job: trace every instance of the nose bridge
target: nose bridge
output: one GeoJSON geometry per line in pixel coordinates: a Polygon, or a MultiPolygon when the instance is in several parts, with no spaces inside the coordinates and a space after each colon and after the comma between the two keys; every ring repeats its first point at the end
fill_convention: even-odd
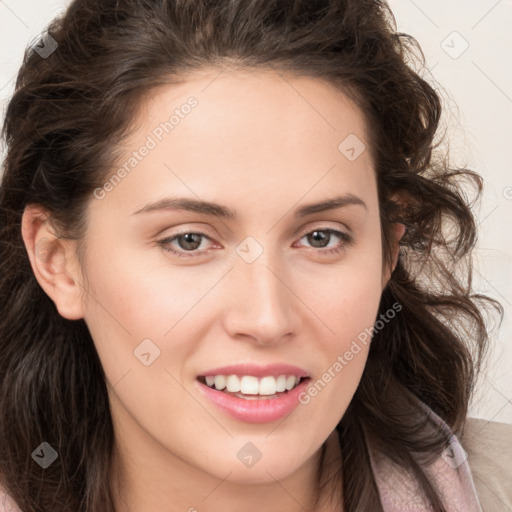
{"type": "Polygon", "coordinates": [[[270,342],[279,340],[294,328],[292,324],[293,295],[288,288],[287,278],[282,259],[277,251],[265,248],[254,239],[246,240],[237,247],[238,258],[235,259],[235,267],[231,273],[233,298],[230,302],[231,308],[227,317],[231,334],[244,334],[256,338],[261,342],[270,342]]]}

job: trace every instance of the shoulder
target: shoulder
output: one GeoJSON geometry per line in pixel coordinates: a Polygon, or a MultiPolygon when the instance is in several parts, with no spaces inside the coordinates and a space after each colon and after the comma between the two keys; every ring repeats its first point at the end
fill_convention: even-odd
{"type": "Polygon", "coordinates": [[[471,470],[475,487],[484,512],[500,510],[512,510],[512,425],[496,422],[472,418],[468,418],[463,432],[460,436],[460,441],[468,456],[467,460],[471,470]]]}

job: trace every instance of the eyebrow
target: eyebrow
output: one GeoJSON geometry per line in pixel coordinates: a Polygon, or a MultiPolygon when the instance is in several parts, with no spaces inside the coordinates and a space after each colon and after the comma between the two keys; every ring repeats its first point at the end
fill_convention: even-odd
{"type": "MultiPolygon", "coordinates": [[[[148,204],[131,214],[133,215],[164,210],[185,210],[231,220],[237,219],[237,212],[223,205],[212,202],[199,200],[183,197],[176,197],[174,198],[165,198],[153,203],[148,204]]],[[[333,198],[314,203],[310,203],[302,206],[296,210],[295,217],[300,218],[320,212],[345,207],[351,205],[359,205],[368,210],[367,206],[361,198],[352,194],[345,194],[333,198]]]]}

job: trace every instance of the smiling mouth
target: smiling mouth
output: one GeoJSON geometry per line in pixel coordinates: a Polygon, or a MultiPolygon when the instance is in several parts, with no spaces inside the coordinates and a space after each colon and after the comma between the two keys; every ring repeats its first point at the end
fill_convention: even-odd
{"type": "Polygon", "coordinates": [[[287,394],[305,381],[310,380],[310,377],[301,377],[296,379],[295,383],[290,383],[285,390],[279,391],[271,389],[264,393],[253,391],[249,393],[242,393],[240,389],[233,391],[228,391],[226,384],[225,386],[219,390],[213,382],[208,383],[205,376],[198,376],[197,380],[209,388],[215,391],[237,397],[251,400],[270,399],[274,399],[287,394]]]}

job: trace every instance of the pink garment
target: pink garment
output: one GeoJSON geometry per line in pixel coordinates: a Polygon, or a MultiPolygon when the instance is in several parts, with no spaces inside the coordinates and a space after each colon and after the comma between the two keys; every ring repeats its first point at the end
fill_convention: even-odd
{"type": "MultiPolygon", "coordinates": [[[[467,456],[455,435],[450,430],[446,423],[437,416],[430,408],[422,404],[431,416],[432,420],[444,430],[450,440],[450,444],[440,457],[426,470],[444,497],[443,502],[448,512],[483,512],[479,502],[467,460],[467,456]]],[[[370,459],[379,490],[384,512],[431,512],[431,507],[422,499],[418,485],[409,474],[396,466],[369,445],[370,459]]],[[[0,482],[0,512],[22,512],[11,498],[3,491],[0,482]]]]}
{"type": "MultiPolygon", "coordinates": [[[[456,436],[451,431],[447,424],[425,404],[420,402],[421,406],[428,412],[432,421],[442,429],[450,441],[448,446],[431,466],[424,469],[442,495],[444,505],[448,512],[483,512],[477,495],[466,454],[456,436]]],[[[432,507],[422,498],[418,483],[406,472],[394,464],[370,446],[369,447],[370,459],[378,487],[384,512],[432,512],[432,507]]]]}
{"type": "Polygon", "coordinates": [[[0,512],[22,512],[17,506],[15,502],[12,500],[8,494],[7,495],[1,486],[0,487],[0,512]]]}

